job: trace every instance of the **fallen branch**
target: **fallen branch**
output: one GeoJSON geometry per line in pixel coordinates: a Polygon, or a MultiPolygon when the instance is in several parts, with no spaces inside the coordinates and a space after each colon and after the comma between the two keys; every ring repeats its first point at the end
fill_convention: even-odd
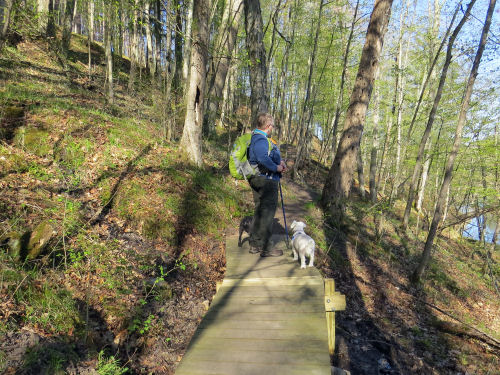
{"type": "MultiPolygon", "coordinates": [[[[500,341],[491,336],[477,328],[471,325],[466,323],[458,318],[447,312],[443,310],[437,306],[431,303],[421,300],[420,301],[422,302],[426,305],[436,310],[457,321],[462,324],[466,327],[470,329],[479,333],[493,342],[495,344],[489,343],[487,341],[487,344],[495,347],[500,350],[500,341]]],[[[471,334],[465,331],[463,331],[457,332],[459,331],[455,332],[461,334],[466,334],[470,336],[471,334]]],[[[482,337],[477,337],[480,338],[482,337]]]]}

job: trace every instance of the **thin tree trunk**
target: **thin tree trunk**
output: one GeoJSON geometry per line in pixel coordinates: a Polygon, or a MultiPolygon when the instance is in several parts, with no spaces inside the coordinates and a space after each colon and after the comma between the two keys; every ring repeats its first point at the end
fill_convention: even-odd
{"type": "Polygon", "coordinates": [[[186,99],[186,113],[183,133],[181,141],[181,145],[187,152],[191,161],[199,167],[202,167],[202,143],[201,135],[203,119],[203,109],[206,75],[206,65],[208,53],[208,40],[209,30],[208,23],[210,15],[210,0],[194,0],[193,11],[193,28],[192,33],[193,41],[191,53],[189,78],[189,84],[186,99]]]}
{"type": "Polygon", "coordinates": [[[361,146],[358,148],[357,159],[357,168],[358,176],[359,188],[359,192],[362,198],[365,198],[365,184],[364,169],[361,146]]]}
{"type": "Polygon", "coordinates": [[[243,0],[229,0],[226,4],[223,15],[221,29],[223,30],[216,42],[216,55],[212,60],[210,76],[211,76],[208,91],[208,98],[207,111],[205,115],[205,131],[207,134],[213,131],[217,114],[221,107],[220,100],[223,95],[224,87],[229,68],[231,64],[237,39],[237,35],[240,24],[243,4],[243,0]]]}
{"type": "Polygon", "coordinates": [[[71,39],[71,35],[73,19],[73,12],[76,5],[76,0],[67,0],[64,13],[62,20],[62,40],[61,45],[63,57],[67,58],[68,56],[69,48],[71,39]]]}
{"type": "Polygon", "coordinates": [[[267,112],[269,108],[269,96],[267,84],[267,72],[266,51],[263,39],[263,24],[259,0],[244,0],[246,39],[249,61],[251,96],[251,119],[252,125],[259,112],[267,112]]]}
{"type": "Polygon", "coordinates": [[[312,78],[314,70],[317,51],[319,34],[321,26],[321,20],[325,0],[321,0],[319,8],[319,11],[312,51],[309,60],[309,69],[304,102],[302,112],[303,116],[299,122],[301,129],[299,136],[297,151],[293,169],[293,179],[300,177],[299,170],[304,158],[306,143],[307,145],[308,134],[310,123],[312,109],[309,107],[311,106],[310,102],[312,78]]]}
{"type": "Polygon", "coordinates": [[[105,13],[106,17],[104,26],[105,30],[105,55],[106,61],[107,83],[107,96],[109,103],[113,104],[114,102],[113,74],[113,59],[111,46],[112,30],[112,20],[113,4],[111,3],[109,4],[105,4],[105,13]]]}
{"type": "Polygon", "coordinates": [[[192,31],[193,9],[193,0],[186,0],[185,4],[187,8],[187,14],[186,23],[185,38],[183,60],[182,73],[184,81],[187,82],[188,78],[189,70],[189,63],[191,54],[192,36],[192,31]]]}
{"type": "Polygon", "coordinates": [[[132,15],[132,34],[130,42],[130,68],[128,86],[128,91],[133,93],[135,83],[137,66],[139,54],[138,51],[138,45],[139,41],[138,32],[139,8],[139,0],[134,0],[132,15]]]}
{"type": "Polygon", "coordinates": [[[376,87],[374,100],[373,119],[372,145],[370,161],[369,174],[369,180],[370,198],[373,203],[376,203],[377,199],[377,189],[376,176],[377,156],[379,144],[378,132],[379,120],[379,115],[380,99],[378,87],[376,87]]]}
{"type": "MultiPolygon", "coordinates": [[[[155,30],[155,60],[156,64],[155,69],[156,75],[155,80],[157,88],[161,88],[162,78],[162,63],[161,59],[162,53],[162,22],[161,1],[157,0],[155,2],[155,18],[156,16],[154,32],[155,30]]],[[[167,33],[169,32],[167,27],[167,33]]]]}
{"type": "Polygon", "coordinates": [[[415,165],[413,171],[412,178],[410,183],[408,197],[403,218],[403,227],[406,231],[408,227],[409,217],[415,196],[415,192],[417,181],[420,171],[426,143],[430,135],[434,121],[438,106],[440,102],[450,63],[451,63],[453,46],[455,39],[469,16],[471,10],[476,0],[471,0],[463,17],[455,29],[450,37],[447,49],[446,59],[442,70],[439,84],[434,101],[424,133],[420,142],[415,165]]]}
{"type": "MultiPolygon", "coordinates": [[[[47,28],[48,17],[49,11],[49,0],[38,0],[37,2],[38,24],[39,30],[42,35],[46,32],[47,28]]],[[[10,21],[10,14],[14,0],[6,0],[5,2],[4,19],[4,23],[3,27],[5,31],[2,32],[2,37],[6,35],[6,29],[8,28],[10,21]]]]}
{"type": "Polygon", "coordinates": [[[183,60],[182,43],[183,45],[182,30],[183,21],[182,16],[182,8],[180,0],[174,0],[174,5],[176,9],[175,30],[175,70],[173,80],[173,90],[177,97],[182,94],[181,88],[183,87],[182,81],[182,66],[183,60]]]}
{"type": "Polygon", "coordinates": [[[332,143],[332,154],[335,155],[336,154],[338,125],[340,117],[340,112],[343,105],[343,97],[348,63],[348,59],[350,51],[350,47],[352,42],[356,21],[359,5],[359,0],[357,0],[351,24],[349,36],[348,38],[344,55],[343,66],[341,76],[341,80],[339,90],[339,97],[337,102],[335,114],[333,122],[332,131],[333,136],[332,143]]]}
{"type": "Polygon", "coordinates": [[[153,59],[154,54],[153,53],[153,48],[151,28],[151,19],[150,15],[151,7],[150,0],[146,0],[144,3],[144,25],[146,36],[146,49],[147,47],[146,67],[149,71],[151,78],[153,79],[155,72],[155,65],[153,59]]]}
{"type": "Polygon", "coordinates": [[[335,158],[324,186],[322,197],[322,203],[324,207],[330,207],[334,220],[339,222],[343,215],[344,207],[344,201],[349,195],[352,183],[352,179],[356,163],[356,157],[360,143],[367,109],[370,98],[382,48],[384,36],[389,22],[392,0],[376,0],[370,19],[356,79],[350,101],[344,124],[344,128],[335,158]]]}
{"type": "Polygon", "coordinates": [[[462,102],[457,124],[453,146],[447,160],[443,182],[440,191],[434,215],[422,255],[421,260],[410,278],[414,282],[418,282],[422,276],[425,269],[430,259],[431,252],[441,218],[445,202],[446,193],[450,186],[455,159],[458,153],[461,140],[462,132],[464,126],[473,88],[482,56],[485,47],[494,9],[497,0],[490,0],[485,22],[483,28],[481,37],[476,55],[474,60],[466,87],[464,96],[462,102]]]}
{"type": "MultiPolygon", "coordinates": [[[[429,171],[430,167],[431,158],[427,157],[423,165],[423,168],[420,180],[420,185],[418,194],[417,198],[416,209],[419,213],[421,211],[423,199],[425,194],[425,188],[429,171]]],[[[427,154],[431,148],[431,142],[427,142],[426,147],[425,153],[427,154]]]]}
{"type": "Polygon", "coordinates": [[[94,0],[89,0],[88,5],[88,15],[87,19],[88,23],[88,41],[87,39],[88,45],[88,69],[89,81],[91,80],[92,68],[92,62],[91,47],[93,42],[94,24],[94,0]]]}

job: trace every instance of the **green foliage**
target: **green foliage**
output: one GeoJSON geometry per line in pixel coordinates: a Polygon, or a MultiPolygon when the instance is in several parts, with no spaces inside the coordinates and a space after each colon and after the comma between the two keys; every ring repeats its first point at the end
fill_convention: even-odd
{"type": "Polygon", "coordinates": [[[98,362],[96,370],[99,375],[120,375],[124,374],[128,372],[128,368],[120,366],[119,361],[113,356],[106,357],[104,351],[100,351],[98,355],[98,362]]]}
{"type": "Polygon", "coordinates": [[[16,134],[14,141],[17,145],[25,148],[29,152],[42,157],[48,156],[51,149],[49,141],[49,135],[48,131],[42,129],[32,128],[24,128],[16,134]]]}
{"type": "Polygon", "coordinates": [[[26,309],[25,320],[30,323],[38,326],[44,330],[56,334],[65,334],[81,323],[81,319],[75,301],[70,292],[62,288],[47,282],[43,282],[40,284],[29,284],[24,288],[19,288],[15,297],[18,302],[24,304],[26,309]]]}
{"type": "Polygon", "coordinates": [[[45,344],[41,343],[28,349],[25,356],[23,366],[27,373],[42,373],[58,375],[67,373],[65,372],[66,366],[71,362],[78,362],[79,358],[73,346],[63,342],[60,342],[52,344],[45,344]]]}

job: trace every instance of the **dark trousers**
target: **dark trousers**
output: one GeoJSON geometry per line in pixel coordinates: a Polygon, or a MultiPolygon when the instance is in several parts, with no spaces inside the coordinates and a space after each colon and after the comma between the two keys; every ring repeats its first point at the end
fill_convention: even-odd
{"type": "Polygon", "coordinates": [[[267,179],[262,176],[255,176],[249,179],[249,183],[253,191],[254,203],[255,203],[254,222],[252,233],[250,235],[249,242],[251,246],[262,248],[264,252],[269,251],[271,245],[270,240],[272,233],[272,228],[274,217],[278,202],[278,181],[267,179]]]}

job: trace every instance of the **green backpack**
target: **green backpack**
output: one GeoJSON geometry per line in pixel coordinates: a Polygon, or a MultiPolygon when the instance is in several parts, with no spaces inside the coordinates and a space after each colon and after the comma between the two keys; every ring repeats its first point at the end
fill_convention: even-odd
{"type": "MultiPolygon", "coordinates": [[[[236,139],[232,150],[230,155],[229,166],[230,174],[235,178],[241,180],[246,179],[251,176],[255,175],[257,172],[257,167],[252,167],[247,159],[247,150],[251,142],[252,133],[247,133],[242,135],[236,139]]],[[[270,139],[268,139],[269,144],[269,148],[268,153],[272,148],[272,143],[270,139]]]]}

